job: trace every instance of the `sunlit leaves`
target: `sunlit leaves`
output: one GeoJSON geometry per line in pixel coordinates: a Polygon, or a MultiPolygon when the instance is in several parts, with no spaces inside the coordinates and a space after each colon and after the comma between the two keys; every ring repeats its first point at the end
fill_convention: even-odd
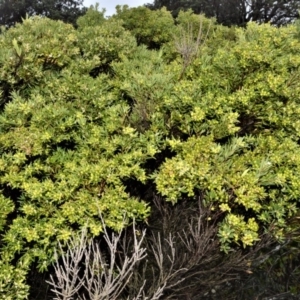
{"type": "MultiPolygon", "coordinates": [[[[127,122],[129,106],[115,91],[107,75],[101,74],[95,78],[89,74],[93,68],[119,60],[133,51],[136,46],[135,38],[116,21],[108,21],[102,26],[84,27],[77,31],[69,25],[42,18],[33,18],[2,35],[0,40],[2,52],[0,82],[6,89],[7,103],[1,112],[0,139],[1,155],[0,166],[1,176],[0,183],[3,190],[0,200],[1,204],[0,227],[3,236],[1,244],[1,258],[4,264],[9,264],[17,255],[27,257],[38,262],[38,269],[45,269],[53,258],[53,252],[59,240],[66,241],[73,233],[75,228],[86,226],[94,236],[100,234],[102,229],[98,214],[100,210],[108,226],[115,230],[120,230],[124,225],[124,218],[142,220],[148,216],[150,211],[148,206],[143,200],[132,196],[125,190],[124,181],[131,177],[144,183],[146,179],[146,173],[141,166],[149,157],[153,157],[157,151],[155,134],[141,136],[127,122]],[[14,47],[21,47],[21,54],[15,53],[11,60],[5,60],[7,54],[13,53],[14,47]]],[[[18,281],[17,275],[12,272],[13,277],[6,280],[18,281]]],[[[20,284],[20,295],[25,299],[21,289],[26,289],[20,284]]],[[[0,277],[0,286],[5,279],[0,277]]]]}

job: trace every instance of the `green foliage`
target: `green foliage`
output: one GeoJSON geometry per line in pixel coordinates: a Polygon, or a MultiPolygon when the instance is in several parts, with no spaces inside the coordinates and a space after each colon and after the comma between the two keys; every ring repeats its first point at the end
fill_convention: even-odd
{"type": "Polygon", "coordinates": [[[225,48],[215,49],[214,53],[207,47],[202,48],[202,52],[187,71],[187,78],[176,84],[173,95],[165,100],[174,125],[189,137],[186,141],[172,137],[169,141],[169,145],[176,153],[175,157],[165,161],[155,179],[158,190],[171,201],[176,202],[184,195],[192,197],[200,191],[205,194],[204,201],[216,203],[216,207],[225,212],[227,216],[222,223],[219,234],[225,251],[231,242],[240,240],[244,246],[250,245],[257,240],[260,224],[266,227],[273,223],[276,228],[275,235],[280,237],[286,224],[285,220],[297,211],[300,190],[297,181],[300,157],[298,153],[299,125],[299,85],[297,80],[299,64],[297,53],[300,45],[298,40],[294,38],[295,28],[291,26],[279,30],[269,25],[257,25],[250,23],[246,31],[242,29],[236,29],[237,41],[233,46],[231,41],[225,48]],[[253,226],[247,225],[250,219],[253,226]]]}
{"type": "MultiPolygon", "coordinates": [[[[202,20],[202,27],[204,32],[208,32],[210,27],[213,25],[216,25],[216,20],[213,18],[209,19],[207,18],[203,15],[194,14],[192,10],[190,9],[186,11],[180,11],[177,17],[176,18],[176,24],[180,27],[186,28],[190,25],[191,26],[193,30],[193,34],[194,38],[198,38],[197,37],[199,26],[199,19],[202,20]]],[[[223,28],[220,26],[216,26],[216,28],[223,28]]]]}
{"type": "MultiPolygon", "coordinates": [[[[102,229],[98,214],[100,208],[108,225],[113,229],[118,230],[124,226],[123,219],[143,219],[150,213],[146,203],[128,193],[124,182],[129,178],[134,178],[138,181],[145,182],[147,176],[141,166],[154,153],[148,145],[152,136],[141,136],[126,122],[130,108],[126,102],[116,96],[108,76],[103,74],[93,78],[89,73],[98,65],[120,59],[135,47],[134,38],[113,20],[101,27],[88,27],[76,32],[72,26],[42,18],[26,19],[23,25],[18,25],[1,36],[1,81],[5,106],[1,115],[0,140],[1,155],[0,164],[2,197],[1,230],[3,234],[1,252],[1,264],[11,267],[10,277],[1,277],[1,298],[8,297],[7,290],[14,295],[17,289],[8,287],[20,283],[20,299],[25,299],[21,291],[26,271],[23,267],[13,266],[12,260],[27,261],[29,265],[36,261],[40,270],[44,270],[51,261],[58,241],[64,242],[72,235],[73,231],[87,224],[90,234],[97,236],[102,229]],[[94,37],[93,45],[82,42],[90,36],[94,37]],[[109,33],[110,28],[111,40],[106,39],[104,35],[109,33]],[[22,51],[20,56],[15,47],[22,51]],[[125,40],[132,39],[130,45],[125,40]]],[[[18,299],[16,294],[11,299],[18,299]]]]}
{"type": "MultiPolygon", "coordinates": [[[[164,116],[160,111],[161,100],[165,95],[170,93],[173,87],[172,80],[176,74],[169,73],[169,70],[164,63],[162,55],[162,51],[159,52],[147,50],[145,46],[141,46],[135,52],[131,59],[126,59],[121,62],[115,62],[112,64],[115,75],[114,85],[118,88],[120,94],[130,99],[134,105],[131,113],[129,117],[129,123],[140,131],[143,131],[150,128],[151,123],[151,130],[149,130],[147,134],[155,135],[159,136],[163,133],[167,133],[164,121],[164,116]]],[[[149,147],[153,147],[153,145],[149,145],[149,147]]],[[[157,151],[153,150],[153,154],[157,151]]]]}
{"type": "Polygon", "coordinates": [[[109,19],[105,23],[95,26],[85,26],[81,28],[78,34],[78,45],[83,53],[83,57],[86,59],[98,61],[99,66],[108,64],[115,60],[119,60],[128,56],[136,49],[136,42],[134,38],[129,31],[125,30],[122,26],[122,21],[119,20],[109,19]]]}
{"type": "Polygon", "coordinates": [[[175,205],[183,199],[193,201],[196,197],[214,212],[221,248],[226,252],[233,248],[254,246],[266,230],[280,241],[296,226],[291,227],[289,220],[297,214],[299,209],[300,187],[299,181],[300,163],[299,145],[300,129],[299,39],[297,25],[278,28],[250,23],[246,29],[226,28],[217,25],[202,16],[203,31],[211,26],[204,43],[182,73],[184,58],[176,49],[176,34],[191,27],[191,40],[197,40],[199,17],[188,12],[180,14],[175,26],[169,13],[164,10],[153,12],[145,8],[130,9],[125,7],[118,9],[117,15],[106,20],[102,13],[93,8],[83,17],[78,20],[78,30],[62,22],[38,17],[31,18],[0,35],[0,78],[1,100],[0,129],[0,186],[1,274],[11,274],[0,276],[0,294],[3,299],[24,299],[28,288],[25,284],[28,270],[35,264],[43,271],[53,260],[53,254],[59,242],[63,244],[81,228],[87,226],[90,235],[97,236],[103,231],[98,215],[99,209],[106,223],[112,230],[119,230],[133,219],[144,220],[150,215],[151,195],[159,194],[175,205]],[[161,50],[153,50],[154,43],[161,50]]]}
{"type": "Polygon", "coordinates": [[[91,26],[97,26],[103,24],[105,20],[104,13],[105,15],[105,9],[102,9],[102,11],[99,11],[99,3],[95,3],[97,4],[95,6],[91,5],[84,15],[79,17],[76,22],[79,30],[84,27],[91,26]]]}
{"type": "Polygon", "coordinates": [[[156,11],[152,11],[147,8],[142,6],[130,9],[127,5],[122,6],[116,6],[117,14],[112,17],[114,18],[123,20],[123,24],[124,28],[130,31],[136,38],[138,44],[144,44],[151,48],[159,48],[162,44],[171,40],[172,38],[175,27],[174,25],[174,21],[170,13],[164,8],[156,11]]]}
{"type": "Polygon", "coordinates": [[[0,291],[1,299],[6,300],[20,300],[27,299],[29,292],[29,287],[25,281],[27,275],[28,269],[28,265],[25,265],[24,262],[19,262],[19,264],[15,267],[1,259],[0,264],[0,291]]]}
{"type": "Polygon", "coordinates": [[[79,49],[76,45],[77,40],[76,33],[72,26],[59,21],[55,22],[45,18],[35,17],[36,18],[26,19],[23,24],[17,24],[16,27],[4,32],[0,37],[0,55],[1,77],[0,84],[2,92],[1,103],[7,102],[11,97],[11,92],[15,89],[23,95],[26,95],[33,86],[45,84],[52,75],[52,72],[61,70],[70,64],[75,57],[79,55],[79,49]]]}

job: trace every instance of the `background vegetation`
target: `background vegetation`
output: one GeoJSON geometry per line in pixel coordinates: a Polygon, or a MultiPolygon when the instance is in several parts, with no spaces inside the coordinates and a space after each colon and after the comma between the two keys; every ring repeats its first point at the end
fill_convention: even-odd
{"type": "Polygon", "coordinates": [[[215,17],[219,23],[229,26],[233,25],[244,26],[250,21],[262,23],[270,23],[278,26],[290,23],[299,17],[300,1],[296,0],[285,1],[283,0],[278,1],[270,0],[213,0],[215,1],[207,0],[156,0],[146,5],[151,9],[158,9],[165,7],[172,12],[172,16],[177,16],[180,10],[192,9],[196,14],[203,13],[208,17],[215,17]]]}
{"type": "Polygon", "coordinates": [[[0,0],[0,24],[8,27],[12,26],[17,23],[22,21],[26,16],[33,16],[38,15],[47,17],[56,20],[61,20],[65,22],[71,23],[75,25],[77,18],[85,13],[87,9],[83,5],[83,0],[16,0],[12,1],[8,0],[0,0]]]}

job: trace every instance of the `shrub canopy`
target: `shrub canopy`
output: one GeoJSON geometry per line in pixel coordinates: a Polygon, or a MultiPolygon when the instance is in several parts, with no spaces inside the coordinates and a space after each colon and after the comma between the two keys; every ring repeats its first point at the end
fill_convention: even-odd
{"type": "Polygon", "coordinates": [[[246,29],[228,28],[217,25],[201,16],[204,34],[195,55],[181,76],[184,59],[178,51],[175,42],[184,37],[183,44],[187,47],[194,45],[199,28],[188,26],[200,17],[187,12],[179,14],[177,25],[171,24],[171,16],[164,10],[156,13],[140,7],[134,16],[126,7],[112,18],[103,19],[101,13],[89,12],[78,21],[78,30],[60,21],[37,17],[28,19],[0,35],[0,82],[1,96],[0,133],[0,208],[1,251],[0,294],[9,299],[24,299],[29,289],[25,283],[28,270],[36,262],[40,270],[44,270],[53,260],[53,254],[58,242],[64,243],[77,231],[86,225],[91,236],[98,236],[102,229],[98,213],[100,209],[108,227],[117,231],[133,219],[145,220],[151,212],[151,195],[160,194],[175,205],[184,198],[193,201],[196,197],[220,214],[218,226],[221,247],[224,252],[236,247],[250,247],[256,243],[265,229],[280,240],[292,228],[288,220],[298,213],[300,194],[300,153],[299,149],[300,123],[299,39],[297,25],[275,28],[268,24],[260,25],[250,22],[246,29]],[[166,18],[153,29],[149,16],[143,28],[139,27],[139,14],[157,17],[161,14],[166,18]],[[165,34],[163,26],[172,26],[174,34],[165,34]],[[151,42],[157,42],[157,50],[150,50],[151,42]],[[186,35],[178,34],[184,30],[186,35]]]}

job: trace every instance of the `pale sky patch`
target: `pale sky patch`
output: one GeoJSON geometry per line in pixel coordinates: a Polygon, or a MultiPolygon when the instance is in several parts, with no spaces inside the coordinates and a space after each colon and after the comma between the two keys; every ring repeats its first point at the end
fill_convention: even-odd
{"type": "Polygon", "coordinates": [[[126,4],[130,7],[134,7],[141,6],[147,3],[153,3],[153,0],[104,0],[100,1],[94,0],[84,0],[84,6],[88,7],[91,5],[95,5],[97,1],[99,3],[100,11],[102,8],[106,8],[106,12],[105,14],[106,16],[110,16],[114,14],[115,12],[115,7],[118,5],[126,5],[126,4]]]}

